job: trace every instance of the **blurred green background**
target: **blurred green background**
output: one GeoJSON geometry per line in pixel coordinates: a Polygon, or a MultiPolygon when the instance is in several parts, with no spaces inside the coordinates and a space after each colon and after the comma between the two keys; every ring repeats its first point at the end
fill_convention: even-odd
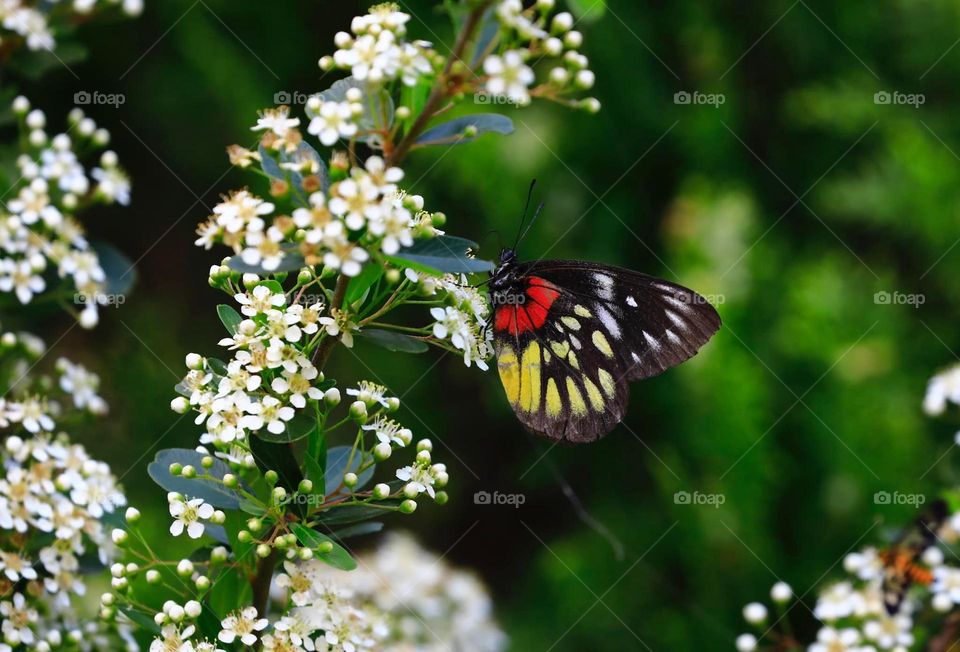
{"type": "MultiPolygon", "coordinates": [[[[950,427],[924,419],[920,407],[926,379],[960,350],[955,307],[960,304],[960,125],[960,47],[960,3],[946,0],[717,2],[614,0],[580,24],[604,109],[595,117],[546,104],[513,113],[516,134],[410,157],[406,176],[431,207],[449,214],[449,231],[481,241],[487,258],[497,254],[492,228],[512,239],[529,180],[536,176],[546,211],[522,246],[521,257],[575,257],[624,265],[688,285],[716,299],[726,326],[693,362],[636,386],[625,424],[598,444],[569,450],[530,440],[512,416],[495,374],[465,369],[455,355],[402,356],[363,346],[336,352],[328,371],[345,385],[375,373],[405,400],[400,418],[420,436],[430,436],[452,476],[450,504],[391,519],[387,527],[414,529],[427,546],[482,575],[495,594],[498,616],[518,650],[726,650],[743,630],[740,608],[782,578],[805,598],[790,612],[801,632],[811,633],[816,584],[839,574],[841,558],[850,548],[881,540],[886,528],[910,519],[913,508],[874,504],[875,491],[931,494],[956,477],[950,427]],[[526,495],[521,508],[474,505],[473,494],[482,490],[526,495]],[[720,507],[676,503],[678,491],[723,495],[720,507]],[[921,307],[877,303],[876,292],[924,295],[921,307]],[[724,95],[721,105],[675,103],[679,91],[724,95]],[[924,95],[920,106],[875,102],[882,91],[924,95]],[[563,477],[578,500],[566,498],[558,477],[563,477]]],[[[223,253],[193,248],[193,229],[225,191],[252,180],[228,167],[224,147],[253,141],[249,126],[278,91],[311,93],[330,86],[315,64],[365,3],[319,1],[153,0],[140,20],[79,30],[92,56],[21,88],[58,122],[78,91],[123,92],[127,103],[89,112],[114,134],[114,146],[135,181],[132,207],[104,209],[87,221],[94,236],[111,240],[138,262],[140,281],[133,295],[93,333],[72,329],[56,346],[101,372],[113,411],[105,430],[88,432],[84,442],[121,474],[132,500],[166,527],[164,496],[144,472],[157,447],[194,446],[201,430],[167,409],[186,351],[213,354],[222,330],[213,308],[222,298],[206,285],[206,268],[223,253]]],[[[452,27],[436,2],[406,2],[412,32],[446,50],[452,27]]],[[[67,317],[47,319],[44,335],[52,343],[71,325],[67,317]]]]}

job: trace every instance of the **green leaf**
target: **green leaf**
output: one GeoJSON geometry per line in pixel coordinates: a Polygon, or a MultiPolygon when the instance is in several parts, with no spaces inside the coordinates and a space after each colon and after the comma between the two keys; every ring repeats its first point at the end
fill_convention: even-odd
{"type": "Polygon", "coordinates": [[[385,349],[396,352],[409,353],[416,354],[426,352],[429,348],[425,342],[407,334],[381,329],[363,329],[358,335],[385,349]]]}
{"type": "MultiPolygon", "coordinates": [[[[349,472],[356,472],[365,461],[369,461],[369,456],[365,459],[363,454],[359,452],[354,453],[351,458],[352,446],[339,446],[331,449],[327,453],[327,461],[325,475],[325,495],[331,495],[340,487],[344,475],[349,472]]],[[[359,490],[369,482],[374,473],[375,465],[371,466],[358,475],[358,481],[353,490],[359,490]]]]}
{"type": "Polygon", "coordinates": [[[211,372],[218,376],[225,377],[228,372],[226,363],[219,359],[215,358],[206,358],[207,365],[211,372]]]}
{"type": "Polygon", "coordinates": [[[239,325],[243,318],[233,307],[225,304],[221,304],[217,306],[217,313],[221,321],[229,333],[232,335],[236,333],[239,325]]]}
{"type": "Polygon", "coordinates": [[[384,526],[383,522],[376,521],[364,522],[337,530],[332,533],[333,538],[340,541],[350,538],[380,532],[384,526]]]}
{"type": "Polygon", "coordinates": [[[493,263],[471,257],[468,252],[477,248],[476,243],[456,236],[442,235],[430,239],[417,241],[410,247],[403,248],[393,256],[387,256],[392,261],[403,261],[420,265],[439,272],[462,273],[475,273],[488,272],[494,269],[493,263]]]}
{"type": "Polygon", "coordinates": [[[278,486],[284,487],[288,493],[294,493],[303,477],[289,444],[278,444],[269,442],[259,437],[249,437],[250,448],[258,467],[264,473],[269,470],[274,470],[279,476],[278,486]]]}
{"type": "MultiPolygon", "coordinates": [[[[211,589],[207,596],[206,601],[213,613],[222,618],[227,614],[239,608],[248,604],[252,597],[252,590],[242,571],[237,568],[223,568],[213,581],[211,589]]],[[[219,627],[211,635],[204,631],[203,633],[211,638],[215,638],[219,631],[219,627]]],[[[215,623],[219,626],[219,622],[215,623]]]]}
{"type": "Polygon", "coordinates": [[[287,181],[286,175],[278,162],[269,151],[261,144],[258,150],[261,160],[261,169],[271,178],[287,181]]]}
{"type": "Polygon", "coordinates": [[[265,441],[276,443],[288,443],[302,439],[310,435],[317,425],[315,417],[305,410],[297,413],[291,420],[286,422],[284,431],[280,433],[273,433],[264,428],[256,432],[255,436],[265,441]]]}
{"type": "Polygon", "coordinates": [[[571,11],[579,21],[586,23],[592,23],[602,18],[606,14],[607,8],[606,0],[567,0],[567,4],[571,11]]]}
{"type": "Polygon", "coordinates": [[[498,18],[494,7],[489,7],[484,14],[480,24],[479,35],[477,39],[473,57],[471,67],[477,68],[484,57],[489,47],[498,34],[500,29],[500,22],[498,18]]]}
{"type": "Polygon", "coordinates": [[[383,265],[369,264],[363,267],[359,275],[352,278],[348,284],[345,296],[345,303],[352,304],[362,298],[366,291],[382,277],[384,270],[383,265]]]}
{"type": "Polygon", "coordinates": [[[351,571],[357,567],[357,563],[344,548],[335,542],[329,537],[298,523],[295,523],[290,527],[302,545],[314,550],[314,557],[323,561],[329,565],[340,570],[351,571]],[[319,545],[327,543],[333,546],[332,550],[327,553],[318,552],[319,545]]]}
{"type": "Polygon", "coordinates": [[[499,133],[505,135],[513,133],[514,127],[511,119],[500,114],[486,113],[460,117],[441,124],[426,131],[415,141],[421,145],[450,145],[470,142],[480,135],[487,133],[499,133]],[[475,134],[471,136],[464,135],[468,127],[476,130],[475,134]]]}
{"type": "MultiPolygon", "coordinates": [[[[328,510],[317,515],[317,519],[327,525],[332,525],[354,523],[371,519],[383,516],[387,510],[381,508],[362,505],[348,505],[350,506],[335,507],[328,510]]],[[[398,506],[400,502],[399,500],[386,500],[384,501],[378,501],[378,505],[398,506]]]]}
{"type": "Polygon", "coordinates": [[[240,496],[237,492],[211,480],[195,478],[191,479],[171,475],[169,471],[170,464],[193,465],[199,473],[206,473],[220,480],[226,474],[231,472],[229,466],[221,460],[215,458],[213,466],[208,469],[202,467],[201,460],[205,455],[195,450],[174,448],[159,451],[148,467],[148,475],[160,486],[166,490],[180,493],[192,498],[200,498],[216,507],[224,509],[238,509],[240,502],[240,496]]]}
{"type": "Polygon", "coordinates": [[[153,617],[130,607],[120,606],[119,609],[124,615],[146,632],[154,634],[160,634],[160,628],[153,619],[153,617]]]}
{"type": "Polygon", "coordinates": [[[97,255],[100,264],[105,274],[105,281],[102,293],[108,295],[127,295],[139,276],[132,261],[118,249],[109,243],[94,240],[90,245],[97,255]]]}

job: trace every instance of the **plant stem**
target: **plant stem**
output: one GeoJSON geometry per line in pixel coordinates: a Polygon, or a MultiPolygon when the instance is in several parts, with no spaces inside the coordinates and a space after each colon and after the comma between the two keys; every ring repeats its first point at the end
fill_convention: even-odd
{"type": "Polygon", "coordinates": [[[490,2],[482,3],[471,11],[467,17],[449,58],[446,63],[421,112],[409,130],[393,150],[387,160],[387,166],[395,166],[403,159],[415,142],[417,138],[432,118],[450,93],[449,85],[451,73],[456,61],[460,61],[471,38],[490,2]]]}

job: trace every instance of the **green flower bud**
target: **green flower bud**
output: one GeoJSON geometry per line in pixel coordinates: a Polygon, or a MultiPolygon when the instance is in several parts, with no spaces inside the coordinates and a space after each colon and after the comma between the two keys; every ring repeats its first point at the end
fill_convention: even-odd
{"type": "Polygon", "coordinates": [[[344,475],[343,480],[344,485],[349,488],[352,488],[356,486],[358,482],[358,477],[355,473],[349,472],[344,475]]]}
{"type": "Polygon", "coordinates": [[[298,486],[298,491],[305,494],[311,492],[313,488],[313,482],[308,479],[303,479],[298,486]]]}
{"type": "Polygon", "coordinates": [[[264,558],[268,557],[271,553],[271,547],[267,544],[259,544],[256,549],[256,553],[260,558],[264,558]]]}
{"type": "Polygon", "coordinates": [[[417,508],[417,503],[411,499],[407,499],[402,502],[399,508],[399,512],[406,514],[412,514],[417,508]]]}
{"type": "Polygon", "coordinates": [[[449,499],[447,492],[443,491],[436,492],[434,500],[437,505],[443,505],[447,503],[449,499]]]}
{"type": "Polygon", "coordinates": [[[278,482],[279,478],[278,473],[271,469],[264,474],[264,478],[266,482],[272,486],[278,482]]]}

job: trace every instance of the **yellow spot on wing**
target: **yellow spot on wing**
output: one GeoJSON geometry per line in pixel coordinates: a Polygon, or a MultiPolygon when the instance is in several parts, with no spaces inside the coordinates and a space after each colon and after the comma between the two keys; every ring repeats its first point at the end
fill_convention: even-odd
{"type": "Polygon", "coordinates": [[[539,409],[541,394],[541,348],[536,341],[530,343],[522,354],[520,367],[521,381],[519,407],[528,412],[533,412],[539,409]]]}
{"type": "Polygon", "coordinates": [[[604,403],[602,395],[596,385],[588,378],[584,376],[583,381],[591,405],[595,411],[602,412],[604,408],[604,403]]]}
{"type": "Polygon", "coordinates": [[[549,378],[547,382],[546,397],[546,412],[549,417],[557,417],[562,411],[563,406],[555,380],[553,378],[549,378]]]}
{"type": "Polygon", "coordinates": [[[576,331],[580,329],[580,323],[576,318],[568,316],[564,316],[560,318],[561,322],[570,329],[576,331]]]}
{"type": "Polygon", "coordinates": [[[575,314],[581,317],[588,318],[592,317],[592,313],[585,307],[579,304],[574,306],[574,310],[575,314]]]}
{"type": "Polygon", "coordinates": [[[572,350],[568,356],[568,361],[571,367],[579,371],[579,365],[578,358],[572,350]]]}
{"type": "Polygon", "coordinates": [[[550,346],[553,351],[557,356],[561,358],[565,358],[569,352],[570,348],[569,342],[562,342],[551,341],[550,346]]]}
{"type": "Polygon", "coordinates": [[[598,330],[592,333],[592,340],[597,349],[607,357],[611,358],[615,355],[603,333],[598,330]]]}
{"type": "Polygon", "coordinates": [[[616,386],[612,375],[604,369],[599,369],[598,372],[600,384],[604,392],[610,398],[614,398],[616,394],[616,386]]]}
{"type": "Polygon", "coordinates": [[[566,387],[571,411],[574,415],[583,416],[587,414],[587,408],[581,393],[571,377],[567,377],[566,382],[566,387]]]}
{"type": "Polygon", "coordinates": [[[497,359],[497,365],[499,374],[509,402],[514,406],[518,405],[520,392],[520,371],[518,367],[516,354],[512,347],[504,345],[497,359]]]}

